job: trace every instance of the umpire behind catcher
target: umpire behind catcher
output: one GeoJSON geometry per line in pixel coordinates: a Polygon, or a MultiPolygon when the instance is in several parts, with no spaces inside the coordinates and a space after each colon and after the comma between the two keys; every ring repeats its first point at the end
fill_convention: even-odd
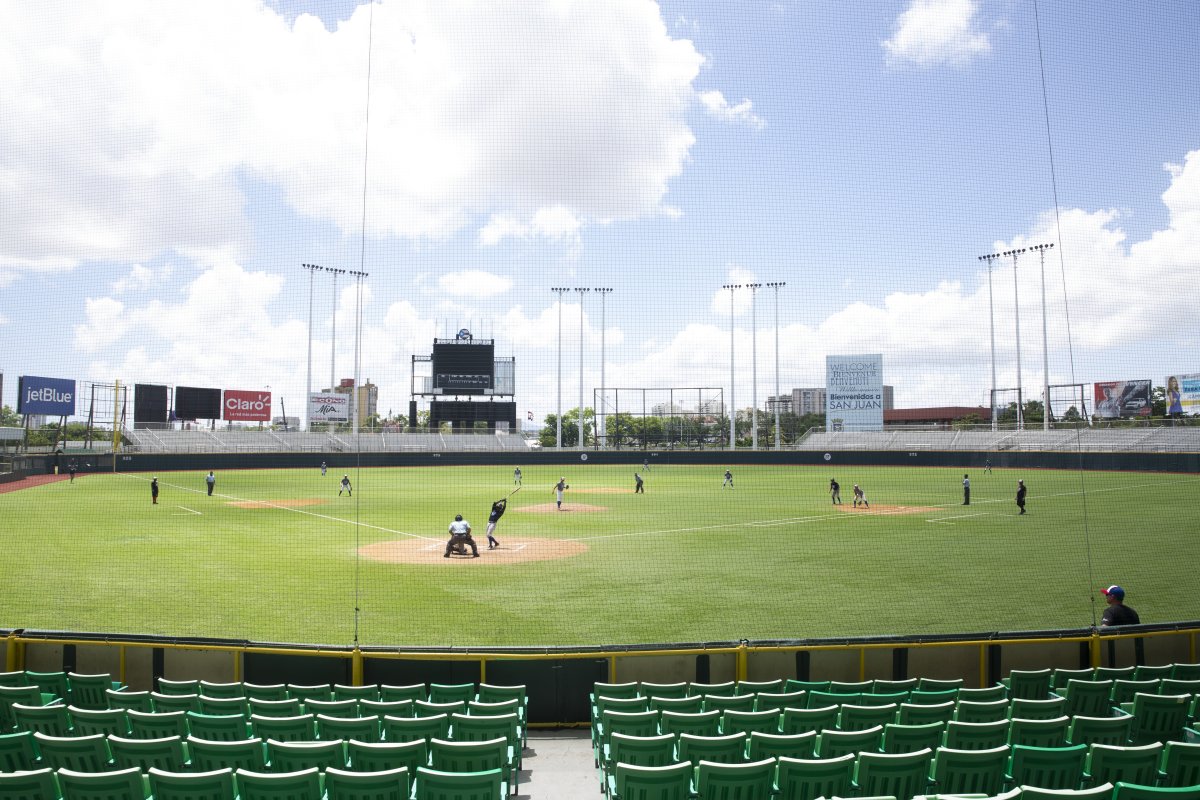
{"type": "Polygon", "coordinates": [[[472,551],[472,558],[479,558],[477,545],[471,535],[471,525],[463,519],[462,515],[458,514],[449,526],[450,538],[445,548],[444,557],[449,558],[453,549],[465,554],[465,546],[469,545],[472,551]]]}

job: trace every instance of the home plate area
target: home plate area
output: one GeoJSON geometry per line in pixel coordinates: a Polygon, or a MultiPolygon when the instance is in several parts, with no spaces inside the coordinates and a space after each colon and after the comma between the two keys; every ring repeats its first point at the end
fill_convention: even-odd
{"type": "Polygon", "coordinates": [[[413,539],[381,542],[361,547],[358,551],[363,557],[384,563],[405,564],[447,565],[460,566],[464,563],[473,565],[496,564],[512,564],[561,559],[575,556],[587,551],[587,545],[581,542],[552,539],[519,540],[515,539],[501,539],[501,546],[488,551],[486,537],[478,537],[479,559],[473,558],[468,550],[467,556],[453,555],[449,558],[443,557],[447,540],[413,539]]]}

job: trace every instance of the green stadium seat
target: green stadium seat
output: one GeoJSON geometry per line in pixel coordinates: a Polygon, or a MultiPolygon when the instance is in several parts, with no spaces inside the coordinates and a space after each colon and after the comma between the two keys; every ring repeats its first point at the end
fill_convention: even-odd
{"type": "Polygon", "coordinates": [[[714,762],[702,759],[697,766],[695,776],[695,788],[698,797],[731,800],[749,800],[768,797],[772,790],[776,767],[775,759],[767,759],[744,763],[714,762]]]}
{"type": "Polygon", "coordinates": [[[211,697],[200,695],[197,704],[196,712],[210,716],[237,715],[247,719],[250,713],[247,700],[243,697],[211,697]]]}
{"type": "Polygon", "coordinates": [[[928,791],[933,751],[927,748],[910,753],[892,754],[869,752],[860,752],[857,761],[854,782],[857,791],[864,796],[889,796],[908,799],[928,791]]]}
{"type": "Polygon", "coordinates": [[[1146,680],[1155,679],[1159,680],[1172,677],[1174,670],[1174,664],[1165,664],[1161,665],[1138,665],[1134,672],[1134,680],[1146,680]]]}
{"type": "Polygon", "coordinates": [[[197,711],[199,707],[199,695],[194,693],[171,694],[167,693],[151,692],[153,703],[154,711],[160,713],[167,713],[197,711]]]}
{"type": "Polygon", "coordinates": [[[358,701],[353,699],[339,700],[328,700],[308,699],[303,702],[304,712],[316,715],[322,714],[326,716],[349,718],[359,716],[358,701]]]}
{"type": "Polygon", "coordinates": [[[27,685],[37,687],[41,693],[48,694],[61,700],[65,703],[70,699],[70,688],[66,671],[51,671],[47,672],[35,671],[26,671],[27,685]]]}
{"type": "Polygon", "coordinates": [[[412,701],[428,699],[428,690],[424,683],[408,685],[398,685],[380,684],[380,699],[386,701],[393,701],[408,700],[412,701]]]}
{"type": "Polygon", "coordinates": [[[872,692],[877,693],[894,693],[903,692],[907,694],[918,688],[919,682],[919,678],[910,678],[906,679],[895,679],[891,680],[877,679],[873,682],[872,688],[872,692]]]}
{"type": "Polygon", "coordinates": [[[1076,716],[1072,718],[1068,729],[1067,740],[1069,744],[1099,744],[1123,746],[1128,745],[1131,739],[1133,718],[1128,715],[1102,717],[1076,716]]]}
{"type": "Polygon", "coordinates": [[[1121,705],[1122,710],[1134,716],[1131,737],[1134,744],[1183,740],[1189,704],[1191,697],[1187,695],[1156,695],[1137,693],[1132,702],[1121,705]]]}
{"type": "Polygon", "coordinates": [[[21,670],[15,671],[0,671],[0,686],[4,686],[17,687],[30,685],[26,675],[25,671],[21,670]]]}
{"type": "Polygon", "coordinates": [[[1159,692],[1164,695],[1179,694],[1200,695],[1200,680],[1194,679],[1162,678],[1159,687],[1159,692]]]}
{"type": "Polygon", "coordinates": [[[1170,678],[1181,680],[1200,680],[1200,663],[1175,663],[1171,672],[1170,678]]]}
{"type": "Polygon", "coordinates": [[[319,714],[316,716],[317,736],[319,740],[354,740],[370,742],[379,742],[381,738],[381,731],[380,718],[375,715],[349,718],[331,717],[319,714]]]}
{"type": "Polygon", "coordinates": [[[1034,719],[1042,720],[1049,719],[1054,719],[1065,715],[1066,700],[1060,696],[1049,699],[1041,700],[1032,700],[1017,698],[1010,701],[1009,710],[1009,718],[1034,719]]]}
{"type": "MultiPolygon", "coordinates": [[[[670,733],[677,736],[685,733],[704,736],[713,736],[718,735],[720,730],[721,712],[717,711],[690,713],[663,711],[660,716],[659,723],[659,731],[663,733],[670,733]]],[[[639,735],[652,735],[657,731],[649,730],[639,732],[625,731],[639,735]]]]}
{"type": "Polygon", "coordinates": [[[0,685],[0,733],[5,733],[17,730],[15,720],[12,714],[12,705],[17,704],[29,706],[42,706],[50,704],[64,705],[61,700],[50,694],[43,693],[38,687],[30,685],[12,686],[0,685]]]}
{"type": "Polygon", "coordinates": [[[203,697],[216,698],[245,698],[245,690],[244,685],[240,682],[212,682],[205,680],[200,680],[198,684],[198,694],[203,697]]]}
{"type": "Polygon", "coordinates": [[[499,737],[505,738],[508,746],[508,762],[510,767],[517,770],[521,769],[522,745],[522,730],[519,716],[515,713],[496,715],[452,715],[449,737],[451,741],[486,741],[499,737]]]}
{"type": "Polygon", "coordinates": [[[172,736],[186,737],[188,733],[186,713],[182,711],[168,712],[143,712],[128,710],[127,715],[130,727],[130,737],[135,738],[162,738],[172,736]]]}
{"type": "Polygon", "coordinates": [[[862,693],[859,697],[858,705],[866,706],[879,706],[892,705],[897,706],[908,701],[911,696],[911,691],[903,691],[888,693],[872,692],[862,693]]]}
{"type": "Polygon", "coordinates": [[[744,761],[748,737],[746,733],[738,733],[714,736],[699,736],[685,733],[679,735],[676,752],[680,761],[688,761],[696,767],[702,760],[723,763],[740,763],[744,761]]]}
{"type": "Polygon", "coordinates": [[[251,735],[264,740],[273,739],[279,741],[314,741],[316,737],[316,722],[314,716],[310,714],[303,714],[287,717],[266,717],[252,714],[250,718],[250,725],[251,735]]]}
{"type": "Polygon", "coordinates": [[[264,741],[256,737],[235,741],[212,741],[189,736],[186,742],[192,768],[199,772],[215,771],[225,767],[255,771],[264,771],[266,767],[264,741]]]}
{"type": "Polygon", "coordinates": [[[688,687],[688,695],[716,695],[733,696],[736,690],[736,683],[732,681],[717,683],[689,682],[688,687]]]}
{"type": "Polygon", "coordinates": [[[300,798],[311,798],[315,800],[322,797],[320,775],[317,767],[294,772],[267,773],[242,769],[235,770],[235,778],[240,800],[296,800],[300,798]]]}
{"type": "Polygon", "coordinates": [[[1112,784],[1104,784],[1100,786],[1083,789],[1047,789],[1030,786],[1020,786],[1020,800],[1111,800],[1113,789],[1112,784]]]}
{"type": "Polygon", "coordinates": [[[271,700],[265,700],[253,698],[248,698],[247,703],[248,710],[251,716],[268,717],[290,717],[299,716],[304,713],[301,702],[295,699],[271,700]]]}
{"type": "Polygon", "coordinates": [[[842,693],[818,690],[810,690],[808,694],[808,708],[823,708],[831,706],[839,707],[844,704],[857,704],[863,693],[842,693]]]}
{"type": "Polygon", "coordinates": [[[894,754],[913,752],[927,748],[934,750],[940,746],[944,735],[946,724],[939,722],[920,725],[905,725],[894,723],[885,724],[882,742],[882,752],[894,754]]]}
{"type": "MultiPolygon", "coordinates": [[[[657,712],[670,711],[681,713],[700,713],[703,709],[703,696],[675,697],[661,697],[655,696],[647,698],[646,710],[652,710],[657,712]]],[[[635,702],[636,699],[620,701],[623,702],[635,702]]]]}
{"type": "Polygon", "coordinates": [[[476,698],[476,689],[473,683],[450,684],[430,683],[428,701],[434,703],[465,703],[476,698]]]}
{"type": "Polygon", "coordinates": [[[413,701],[413,715],[428,716],[443,714],[450,715],[456,713],[466,713],[467,701],[447,701],[443,702],[423,701],[413,701]]]}
{"type": "Polygon", "coordinates": [[[963,722],[994,722],[1008,719],[1010,714],[1010,702],[1006,700],[986,701],[964,701],[960,700],[955,709],[953,719],[963,722]]]}
{"type": "Polygon", "coordinates": [[[247,682],[243,684],[244,694],[247,700],[272,701],[285,701],[289,699],[287,687],[285,684],[256,684],[247,682]]]}
{"type": "Polygon", "coordinates": [[[107,694],[108,690],[118,690],[122,688],[122,683],[113,680],[110,674],[79,674],[71,672],[67,675],[70,692],[70,704],[77,707],[91,709],[104,709],[109,707],[107,694]]]}
{"type": "Polygon", "coordinates": [[[922,691],[938,691],[959,690],[963,688],[965,682],[962,678],[948,679],[937,679],[926,677],[921,677],[918,681],[917,690],[922,691]]]}
{"type": "Polygon", "coordinates": [[[27,771],[0,772],[0,796],[10,800],[59,800],[61,796],[53,769],[41,768],[27,771]]]}
{"type": "Polygon", "coordinates": [[[1065,700],[1064,714],[1071,717],[1077,716],[1102,717],[1108,714],[1111,703],[1113,681],[1082,680],[1071,679],[1058,691],[1065,700]]]}
{"type": "Polygon", "coordinates": [[[133,768],[104,771],[77,771],[67,768],[60,768],[56,774],[60,790],[64,800],[145,800],[147,795],[140,768],[133,768]]]}
{"type": "Polygon", "coordinates": [[[289,698],[300,700],[302,704],[312,700],[328,701],[332,699],[332,688],[331,684],[286,684],[289,698]]]}
{"type": "Polygon", "coordinates": [[[750,732],[747,744],[747,760],[754,761],[769,757],[787,756],[798,759],[811,759],[815,757],[815,750],[818,733],[810,731],[797,734],[773,734],[758,732],[750,732]]]}
{"type": "Polygon", "coordinates": [[[837,706],[831,705],[823,708],[785,708],[781,717],[781,731],[786,734],[802,733],[812,731],[819,732],[823,730],[836,728],[837,718],[839,711],[837,706]]]}
{"type": "Polygon", "coordinates": [[[196,738],[218,741],[233,741],[245,739],[249,736],[249,724],[247,719],[240,714],[213,715],[203,714],[196,712],[186,712],[189,734],[196,738]]]}
{"type": "Polygon", "coordinates": [[[936,690],[938,691],[919,689],[910,692],[907,703],[919,705],[939,705],[948,702],[957,702],[959,697],[960,690],[956,689],[936,690]]]}
{"type": "Polygon", "coordinates": [[[1054,719],[1040,720],[1029,720],[1017,718],[1010,720],[1008,744],[1015,746],[1019,745],[1028,747],[1051,748],[1057,748],[1065,745],[1070,721],[1068,717],[1062,716],[1054,719]]]}
{"type": "Polygon", "coordinates": [[[1144,680],[1140,681],[1129,679],[1116,679],[1114,683],[1111,698],[1113,704],[1118,706],[1125,703],[1132,702],[1136,694],[1140,693],[1153,694],[1158,694],[1161,682],[1159,679],[1144,680]]]}
{"type": "Polygon", "coordinates": [[[40,767],[40,759],[36,750],[32,732],[23,731],[0,735],[0,772],[10,772],[34,770],[40,767]]]}
{"type": "Polygon", "coordinates": [[[1009,700],[1007,687],[1001,684],[997,684],[992,686],[983,688],[960,688],[956,699],[960,702],[964,701],[977,702],[992,702],[998,700],[1009,700]]]}
{"type": "Polygon", "coordinates": [[[775,710],[759,711],[746,711],[728,710],[723,713],[720,730],[724,734],[743,732],[748,735],[752,732],[760,732],[772,734],[780,733],[780,725],[781,713],[775,710]]]}
{"type": "Polygon", "coordinates": [[[1135,667],[1130,666],[1126,667],[1098,667],[1095,671],[1095,680],[1119,680],[1123,679],[1132,680],[1134,676],[1135,667]]]}
{"type": "Polygon", "coordinates": [[[101,734],[77,737],[57,737],[35,732],[33,735],[35,747],[40,754],[43,765],[57,770],[65,768],[82,772],[101,772],[111,769],[112,761],[106,737],[101,734]]]}
{"type": "MultiPolygon", "coordinates": [[[[592,705],[593,713],[593,722],[600,720],[604,712],[610,710],[620,711],[628,713],[637,713],[644,712],[650,709],[650,699],[644,696],[628,697],[618,697],[598,696],[592,705]]],[[[702,703],[702,698],[697,697],[696,699],[702,703]]]]}
{"type": "Polygon", "coordinates": [[[85,709],[69,707],[74,735],[88,735],[96,733],[101,733],[106,735],[113,734],[120,736],[127,736],[130,730],[127,710],[122,708],[108,709],[85,709]]]}
{"type": "Polygon", "coordinates": [[[757,694],[761,692],[779,692],[783,689],[784,679],[773,679],[775,680],[757,681],[750,681],[748,680],[735,682],[735,694],[757,694]]]}
{"type": "Polygon", "coordinates": [[[747,694],[745,695],[703,695],[703,711],[713,710],[722,711],[730,710],[745,711],[753,711],[755,700],[754,695],[747,694]]]}
{"type": "Polygon", "coordinates": [[[1088,682],[1096,680],[1093,668],[1067,669],[1060,669],[1052,669],[1051,690],[1059,694],[1063,694],[1060,690],[1066,689],[1070,681],[1074,680],[1088,682]]]}
{"type": "Polygon", "coordinates": [[[860,694],[872,692],[874,680],[854,681],[844,681],[832,680],[827,691],[831,693],[842,694],[860,694]]]}
{"type": "Polygon", "coordinates": [[[342,700],[351,699],[359,701],[364,700],[378,700],[380,691],[378,684],[356,685],[333,684],[333,700],[342,700]]]}
{"type": "Polygon", "coordinates": [[[285,742],[269,739],[266,744],[267,761],[270,772],[281,773],[292,773],[313,768],[323,770],[329,767],[345,768],[347,764],[347,755],[343,741],[338,739],[333,741],[285,742]]]}
{"type": "Polygon", "coordinates": [[[617,762],[642,766],[666,766],[677,762],[675,755],[675,737],[669,734],[641,737],[615,733],[610,738],[601,758],[601,792],[613,781],[614,769],[617,762]]]}
{"type": "Polygon", "coordinates": [[[358,772],[374,772],[391,770],[401,767],[407,768],[410,775],[414,775],[418,767],[428,765],[429,744],[423,738],[407,742],[394,742],[370,743],[351,740],[346,745],[349,769],[358,772]]]}
{"type": "Polygon", "coordinates": [[[154,800],[237,800],[232,769],[228,767],[204,772],[178,772],[162,770],[153,767],[148,770],[148,781],[154,800]]]}
{"type": "Polygon", "coordinates": [[[784,756],[777,758],[776,800],[814,800],[821,797],[831,798],[851,796],[856,757],[852,752],[839,757],[830,759],[795,759],[784,756]]]}
{"type": "Polygon", "coordinates": [[[1159,785],[1173,787],[1200,786],[1200,743],[1170,742],[1165,743],[1160,769],[1159,785]]]}
{"type": "Polygon", "coordinates": [[[503,685],[480,683],[477,689],[476,700],[480,702],[500,702],[515,699],[519,701],[523,709],[527,709],[528,702],[526,686],[522,684],[518,685],[503,685]]]}
{"type": "Polygon", "coordinates": [[[790,679],[785,680],[783,692],[806,691],[827,691],[832,681],[813,681],[790,679]]]}
{"type": "MultiPolygon", "coordinates": [[[[650,736],[660,733],[660,718],[658,713],[653,711],[635,712],[610,711],[603,712],[598,726],[594,730],[594,742],[593,747],[594,765],[600,767],[600,758],[613,732],[619,732],[636,736],[650,736]]],[[[687,715],[676,715],[671,712],[664,712],[663,716],[672,719],[680,717],[712,719],[714,733],[719,723],[719,712],[709,712],[705,714],[687,715]]],[[[661,733],[674,732],[664,724],[661,733]]]]}
{"type": "Polygon", "coordinates": [[[979,794],[984,796],[995,795],[1002,791],[1007,767],[1010,756],[1010,749],[1006,744],[993,748],[970,750],[962,750],[945,747],[939,748],[935,754],[932,772],[932,790],[941,795],[979,794]]]}
{"type": "MultiPolygon", "coordinates": [[[[655,800],[691,800],[692,790],[693,765],[689,762],[683,762],[666,766],[639,766],[631,764],[617,763],[614,769],[613,778],[608,788],[610,800],[634,800],[638,798],[655,798],[655,800]]],[[[490,795],[488,800],[494,800],[495,795],[490,795]]],[[[421,787],[418,778],[418,792],[421,787]]]]}
{"type": "MultiPolygon", "coordinates": [[[[682,698],[690,696],[687,682],[664,683],[648,682],[639,682],[636,696],[655,698],[682,698]]],[[[605,695],[617,697],[627,697],[631,695],[605,695]]]]}
{"type": "Polygon", "coordinates": [[[108,689],[106,693],[108,708],[113,709],[118,708],[146,712],[153,711],[153,700],[149,691],[132,691],[127,689],[117,690],[108,689]]]}
{"type": "Polygon", "coordinates": [[[1089,748],[1084,745],[1045,748],[1017,745],[1012,747],[1012,753],[1006,780],[1010,786],[1033,787],[1044,789],[1079,789],[1083,778],[1083,767],[1089,748]]]}
{"type": "Polygon", "coordinates": [[[411,795],[410,772],[406,767],[382,771],[362,772],[348,771],[329,767],[324,774],[324,784],[327,800],[409,800],[411,795]]]}
{"type": "Polygon", "coordinates": [[[1158,780],[1158,769],[1163,750],[1162,743],[1153,743],[1148,745],[1127,747],[1096,744],[1090,746],[1089,755],[1085,763],[1084,780],[1086,785],[1092,786],[1104,783],[1114,784],[1118,781],[1142,785],[1152,785],[1158,780]]]}
{"type": "Polygon", "coordinates": [[[17,729],[32,732],[39,732],[55,736],[72,736],[73,728],[68,707],[60,704],[45,706],[30,706],[20,703],[13,703],[11,707],[11,713],[17,729]]]}
{"type": "Polygon", "coordinates": [[[897,706],[893,704],[878,706],[843,704],[839,710],[838,729],[845,731],[856,731],[892,723],[896,721],[897,715],[897,706]]]}
{"type": "Polygon", "coordinates": [[[174,736],[157,739],[139,739],[110,735],[107,741],[116,767],[120,769],[135,767],[144,772],[153,767],[172,772],[182,771],[187,763],[187,759],[182,738],[174,736]]]}
{"type": "Polygon", "coordinates": [[[200,681],[192,679],[178,680],[174,680],[160,677],[158,680],[158,693],[170,695],[186,695],[191,694],[198,695],[200,681]]]}
{"type": "Polygon", "coordinates": [[[359,700],[359,712],[365,716],[374,715],[381,718],[388,715],[397,716],[413,716],[413,701],[409,700],[386,701],[382,700],[359,700]]]}
{"type": "Polygon", "coordinates": [[[847,753],[880,752],[882,742],[883,726],[879,725],[858,731],[842,731],[826,729],[819,734],[818,739],[817,752],[819,758],[826,759],[834,758],[847,753]]]}
{"type": "Polygon", "coordinates": [[[923,704],[901,703],[897,710],[897,722],[906,725],[921,725],[933,723],[944,723],[954,718],[956,711],[956,704],[952,701],[945,701],[937,704],[923,704]]]}
{"type": "Polygon", "coordinates": [[[382,733],[382,740],[388,742],[402,742],[417,739],[428,740],[435,737],[441,737],[448,734],[449,726],[449,716],[444,713],[429,717],[396,717],[388,715],[383,718],[381,723],[382,733]]]}
{"type": "Polygon", "coordinates": [[[430,741],[430,769],[451,773],[477,773],[500,769],[503,786],[515,788],[515,781],[518,777],[517,772],[509,767],[507,740],[500,738],[476,742],[455,742],[436,738],[430,741]]]}
{"type": "Polygon", "coordinates": [[[1052,672],[1049,668],[1040,670],[1012,670],[1007,678],[1002,679],[1001,683],[1008,688],[1010,699],[1043,700],[1049,698],[1052,672]]]}
{"type": "Polygon", "coordinates": [[[1181,787],[1153,786],[1145,786],[1118,782],[1113,791],[1112,800],[1200,800],[1200,785],[1181,787]]]}
{"type": "Polygon", "coordinates": [[[803,691],[795,691],[793,692],[760,692],[756,696],[755,710],[781,710],[788,707],[807,708],[807,693],[803,691]]]}
{"type": "Polygon", "coordinates": [[[1009,724],[1007,720],[985,723],[975,723],[951,721],[946,724],[946,733],[942,745],[952,749],[967,750],[993,749],[1008,744],[1009,724]]]}

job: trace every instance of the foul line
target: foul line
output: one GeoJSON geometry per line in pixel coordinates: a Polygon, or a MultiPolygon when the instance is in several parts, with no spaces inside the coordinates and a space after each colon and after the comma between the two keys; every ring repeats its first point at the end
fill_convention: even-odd
{"type": "Polygon", "coordinates": [[[201,512],[182,506],[177,506],[178,508],[196,515],[202,515],[201,512]]]}

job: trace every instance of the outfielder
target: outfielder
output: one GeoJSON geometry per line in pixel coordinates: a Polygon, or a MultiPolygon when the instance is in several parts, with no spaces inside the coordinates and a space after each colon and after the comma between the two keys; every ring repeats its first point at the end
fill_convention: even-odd
{"type": "Polygon", "coordinates": [[[453,549],[465,554],[465,546],[470,546],[473,558],[479,558],[477,546],[471,535],[471,525],[463,519],[462,515],[458,514],[448,528],[450,538],[445,548],[444,557],[449,558],[453,549]]]}
{"type": "Polygon", "coordinates": [[[724,480],[722,485],[722,489],[728,486],[732,489],[734,488],[734,484],[732,472],[727,469],[724,474],[724,480]]]}

